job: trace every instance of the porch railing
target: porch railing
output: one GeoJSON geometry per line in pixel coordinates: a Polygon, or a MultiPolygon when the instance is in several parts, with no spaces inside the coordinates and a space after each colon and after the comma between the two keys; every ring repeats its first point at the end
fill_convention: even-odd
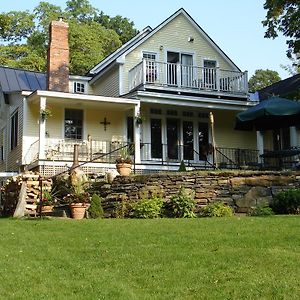
{"type": "Polygon", "coordinates": [[[186,65],[175,63],[164,63],[145,59],[129,71],[129,89],[130,91],[142,85],[149,84],[163,86],[178,87],[176,88],[212,91],[217,91],[229,93],[248,93],[248,79],[247,72],[243,72],[228,70],[217,68],[210,68],[186,65]]]}

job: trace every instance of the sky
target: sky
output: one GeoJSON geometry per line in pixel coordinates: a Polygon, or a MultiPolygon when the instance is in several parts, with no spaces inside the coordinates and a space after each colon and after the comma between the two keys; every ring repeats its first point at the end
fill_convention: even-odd
{"type": "MultiPolygon", "coordinates": [[[[265,18],[266,12],[263,7],[264,0],[195,0],[154,0],[143,2],[139,0],[90,0],[91,5],[112,17],[118,15],[129,18],[133,22],[139,31],[149,25],[154,28],[180,8],[184,8],[202,28],[234,62],[242,71],[248,70],[250,78],[257,69],[269,69],[277,71],[282,79],[292,76],[280,66],[292,64],[286,56],[286,39],[282,36],[273,40],[264,38],[265,29],[260,22],[265,18]]],[[[39,4],[40,0],[18,0],[12,1],[0,0],[0,11],[5,12],[16,10],[27,10],[31,11],[39,4]]],[[[66,0],[43,0],[46,2],[65,8],[66,0]]]]}

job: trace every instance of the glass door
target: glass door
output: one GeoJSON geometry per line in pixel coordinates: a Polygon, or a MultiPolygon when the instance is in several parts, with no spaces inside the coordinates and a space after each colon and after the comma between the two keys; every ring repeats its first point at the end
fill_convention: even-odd
{"type": "Polygon", "coordinates": [[[161,119],[151,119],[151,158],[158,159],[162,159],[162,128],[161,119]]]}
{"type": "Polygon", "coordinates": [[[208,145],[209,141],[208,136],[208,123],[200,122],[199,122],[198,126],[198,130],[199,148],[199,160],[207,160],[208,150],[209,152],[208,145]]]}
{"type": "Polygon", "coordinates": [[[182,86],[188,87],[192,87],[193,75],[193,56],[188,54],[181,54],[181,82],[182,86]]]}
{"type": "Polygon", "coordinates": [[[167,52],[167,84],[170,85],[178,85],[177,70],[177,65],[179,62],[179,53],[175,52],[167,52]]]}
{"type": "Polygon", "coordinates": [[[193,122],[191,121],[183,121],[182,125],[183,131],[183,156],[184,160],[193,160],[194,158],[194,146],[193,127],[193,122]]]}
{"type": "Polygon", "coordinates": [[[169,118],[166,120],[167,126],[167,157],[170,159],[178,160],[179,158],[179,151],[178,147],[179,143],[179,120],[177,119],[173,119],[169,118]]]}

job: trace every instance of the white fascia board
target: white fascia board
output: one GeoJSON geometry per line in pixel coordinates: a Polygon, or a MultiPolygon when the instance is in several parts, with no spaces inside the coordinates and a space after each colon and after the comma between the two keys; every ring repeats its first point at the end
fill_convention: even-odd
{"type": "Polygon", "coordinates": [[[90,76],[72,75],[70,75],[69,78],[71,80],[79,80],[88,81],[92,79],[92,77],[90,76]]]}
{"type": "Polygon", "coordinates": [[[26,98],[30,101],[32,101],[41,97],[56,98],[60,98],[64,100],[83,100],[87,101],[104,102],[110,103],[127,104],[138,105],[140,104],[140,100],[136,99],[122,98],[114,97],[98,96],[83,94],[63,93],[64,92],[47,91],[38,90],[33,93],[26,98]]]}
{"type": "Polygon", "coordinates": [[[202,97],[201,98],[197,97],[184,96],[180,95],[170,95],[166,96],[161,94],[156,94],[144,92],[139,92],[137,94],[140,98],[141,103],[152,103],[164,105],[165,104],[167,105],[197,107],[214,108],[230,110],[236,110],[238,111],[245,110],[258,104],[258,102],[251,101],[244,101],[221,99],[214,99],[202,97]]]}
{"type": "Polygon", "coordinates": [[[2,177],[3,178],[16,176],[18,173],[16,172],[0,172],[0,179],[2,177]]]}

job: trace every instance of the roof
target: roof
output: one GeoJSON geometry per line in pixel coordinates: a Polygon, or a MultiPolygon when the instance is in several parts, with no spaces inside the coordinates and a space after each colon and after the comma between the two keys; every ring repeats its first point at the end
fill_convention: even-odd
{"type": "Polygon", "coordinates": [[[7,93],[25,91],[46,90],[46,73],[37,72],[18,69],[7,67],[0,66],[0,86],[3,93],[7,93]]]}
{"type": "Polygon", "coordinates": [[[264,100],[273,95],[282,96],[280,97],[298,98],[299,101],[300,93],[300,74],[298,74],[293,76],[275,83],[258,91],[260,100],[264,100]]]}
{"type": "Polygon", "coordinates": [[[98,76],[96,76],[108,66],[113,63],[124,54],[126,55],[129,52],[152,36],[163,27],[177,17],[178,15],[183,14],[207,41],[216,51],[220,53],[221,56],[238,71],[241,71],[234,63],[220,48],[208,35],[196,22],[183,8],[181,8],[168,18],[159,25],[153,29],[148,26],[144,30],[110,55],[98,64],[92,69],[90,70],[90,74],[94,75],[93,81],[97,80],[98,76]]]}

